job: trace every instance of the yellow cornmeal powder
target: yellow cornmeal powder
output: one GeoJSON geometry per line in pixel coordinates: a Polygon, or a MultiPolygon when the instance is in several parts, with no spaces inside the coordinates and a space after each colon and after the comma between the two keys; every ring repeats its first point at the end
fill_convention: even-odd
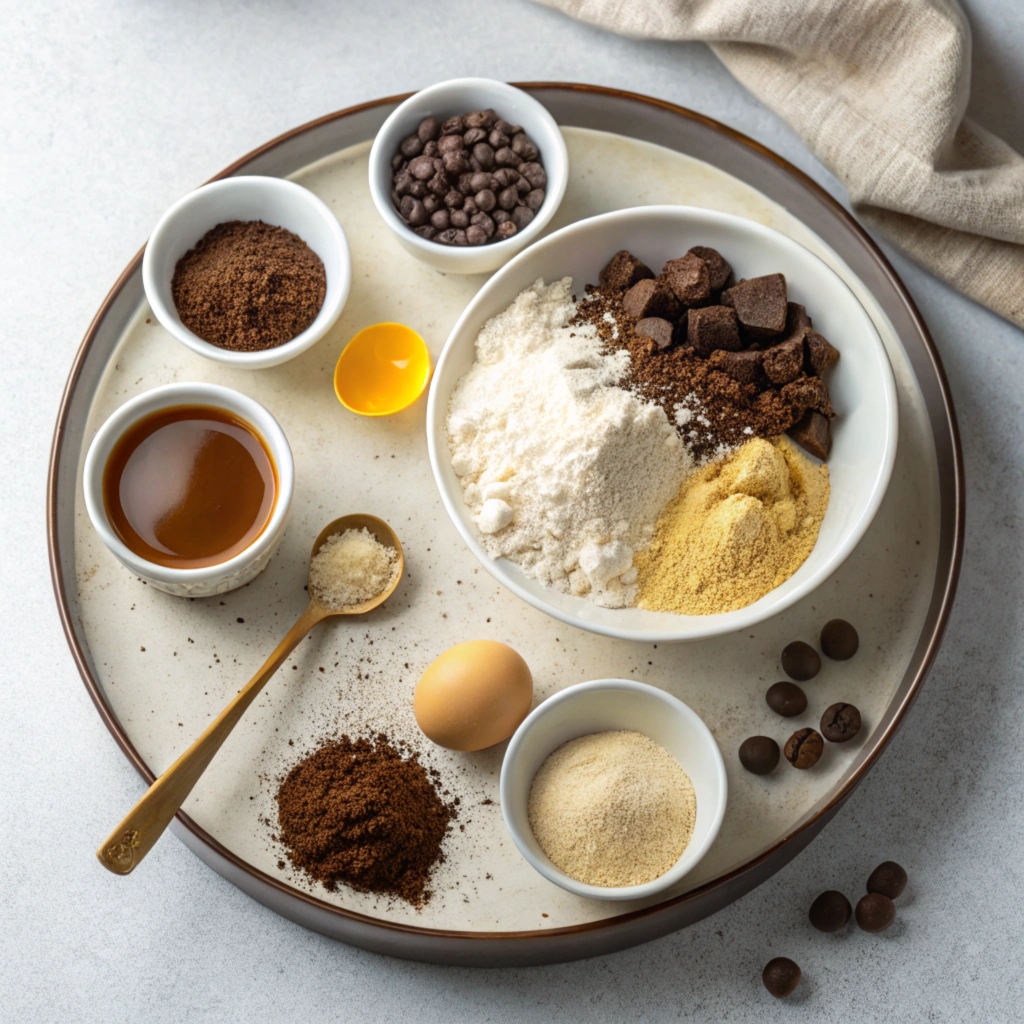
{"type": "Polygon", "coordinates": [[[653,544],[634,557],[638,572],[638,605],[647,609],[693,615],[713,614],[744,608],[780,585],[801,567],[813,548],[828,505],[830,490],[827,467],[815,465],[784,436],[773,441],[754,438],[730,455],[687,478],[677,496],[660,515],[653,544]]]}

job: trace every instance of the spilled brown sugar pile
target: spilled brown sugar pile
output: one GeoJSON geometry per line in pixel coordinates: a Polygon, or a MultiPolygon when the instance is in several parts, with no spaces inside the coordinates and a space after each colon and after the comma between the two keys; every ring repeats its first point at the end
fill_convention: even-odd
{"type": "Polygon", "coordinates": [[[442,843],[456,814],[457,797],[450,805],[443,801],[430,774],[414,753],[405,757],[382,733],[374,739],[342,736],[319,747],[292,768],[281,783],[277,793],[279,837],[292,863],[333,892],[342,883],[356,890],[400,898],[419,908],[430,900],[429,879],[433,866],[443,860],[442,843]]]}
{"type": "Polygon", "coordinates": [[[317,317],[326,296],[326,273],[322,261],[301,238],[283,228],[256,221],[229,221],[212,227],[176,264],[171,287],[173,301],[184,326],[208,343],[239,352],[259,351],[283,345],[305,331],[317,317]]]}

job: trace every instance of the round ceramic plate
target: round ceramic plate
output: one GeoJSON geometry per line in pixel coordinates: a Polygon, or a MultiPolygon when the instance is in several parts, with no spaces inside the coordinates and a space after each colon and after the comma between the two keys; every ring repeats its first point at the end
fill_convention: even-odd
{"type": "MultiPolygon", "coordinates": [[[[145,784],[165,768],[252,674],[301,610],[307,549],[324,522],[357,510],[387,518],[404,541],[408,573],[394,599],[367,619],[320,627],[280,670],[217,756],[171,828],[199,857],[249,895],[305,926],[369,949],[432,962],[502,965],[551,962],[607,953],[681,928],[743,895],[797,854],[835,813],[895,732],[934,658],[952,601],[963,538],[962,464],[953,412],[939,359],[911,299],[877,247],[835,201],[782,159],[719,124],[660,101],[587,86],[531,85],[564,128],[573,172],[553,229],[608,210],[660,203],[709,207],[744,216],[790,235],[828,263],[857,295],[886,346],[899,394],[899,451],[888,493],[864,539],[836,573],[784,613],[741,633],[679,646],[596,637],[548,618],[499,586],[479,566],[445,515],[430,473],[424,434],[425,397],[398,416],[367,420],[344,410],[332,393],[332,368],[347,339],[369,323],[396,319],[416,328],[437,356],[452,326],[485,279],[439,275],[406,255],[379,220],[367,188],[367,155],[373,135],[400,96],[325,117],[277,139],[223,172],[287,176],[311,189],[335,211],[352,244],[353,286],[344,314],[324,339],[302,356],[271,370],[245,371],[212,363],[178,345],[155,321],[143,300],[139,255],[117,281],[86,334],[64,394],[53,446],[48,509],[52,568],[57,601],[72,651],[98,711],[145,784]],[[520,650],[534,671],[537,701],[575,682],[604,676],[643,680],[677,695],[709,724],[725,756],[731,800],[720,833],[700,865],[675,888],[647,901],[610,906],[567,894],[528,868],[504,830],[497,798],[502,748],[464,755],[431,747],[418,733],[411,711],[411,691],[424,668],[449,644],[476,637],[502,639],[520,650]],[[218,598],[182,601],[143,585],[122,568],[90,529],[80,492],[83,449],[109,413],[143,389],[177,380],[211,381],[240,389],[265,405],[285,428],[296,459],[293,513],[279,552],[252,585],[218,598]],[[461,806],[433,881],[433,897],[423,910],[342,888],[332,893],[292,872],[275,838],[275,782],[320,736],[380,732],[415,744],[461,806]],[[824,667],[806,716],[784,722],[767,711],[763,691],[777,676],[780,647],[795,637],[813,640],[824,621],[838,615],[856,623],[862,647],[853,661],[824,667]],[[858,741],[829,749],[814,771],[796,772],[784,765],[766,779],[742,771],[735,749],[752,732],[784,738],[838,699],[857,703],[866,722],[858,741]]],[[[112,801],[111,823],[127,809],[112,801]]]]}

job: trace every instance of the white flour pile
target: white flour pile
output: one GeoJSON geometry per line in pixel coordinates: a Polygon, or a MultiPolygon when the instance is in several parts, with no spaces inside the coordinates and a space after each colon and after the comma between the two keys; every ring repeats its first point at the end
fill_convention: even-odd
{"type": "Polygon", "coordinates": [[[569,277],[546,286],[540,280],[520,294],[509,308],[486,323],[476,342],[477,360],[452,393],[447,422],[453,466],[462,483],[466,504],[473,512],[488,555],[508,558],[543,583],[610,608],[633,605],[636,594],[633,553],[650,544],[659,512],[674,497],[693,466],[689,454],[662,410],[617,386],[629,366],[628,352],[604,354],[593,327],[567,327],[575,310],[569,277]]]}

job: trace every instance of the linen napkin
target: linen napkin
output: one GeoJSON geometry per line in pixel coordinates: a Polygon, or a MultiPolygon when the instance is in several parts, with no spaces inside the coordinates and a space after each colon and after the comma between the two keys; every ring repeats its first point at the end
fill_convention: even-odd
{"type": "Polygon", "coordinates": [[[669,40],[705,40],[733,75],[750,91],[785,119],[846,188],[858,216],[931,273],[1024,329],[1024,158],[999,138],[964,116],[969,93],[971,50],[970,24],[955,0],[537,0],[577,18],[624,35],[669,40]]]}

